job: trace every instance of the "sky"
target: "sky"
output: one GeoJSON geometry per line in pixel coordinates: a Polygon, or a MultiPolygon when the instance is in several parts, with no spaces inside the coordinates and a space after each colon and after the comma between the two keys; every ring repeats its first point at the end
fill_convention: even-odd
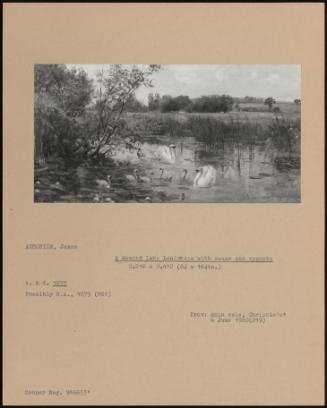
{"type": "MultiPolygon", "coordinates": [[[[272,97],[280,101],[292,101],[297,98],[301,98],[301,65],[295,65],[202,65],[182,65],[162,65],[161,70],[153,75],[153,88],[147,88],[143,86],[137,90],[136,97],[143,102],[147,103],[148,93],[158,93],[162,95],[168,94],[172,96],[186,95],[191,98],[214,94],[218,95],[225,94],[235,97],[251,96],[264,98],[268,97],[272,97]]],[[[69,69],[74,66],[85,70],[91,78],[96,79],[96,72],[107,66],[102,64],[94,65],[77,64],[79,65],[68,65],[69,69]]]]}

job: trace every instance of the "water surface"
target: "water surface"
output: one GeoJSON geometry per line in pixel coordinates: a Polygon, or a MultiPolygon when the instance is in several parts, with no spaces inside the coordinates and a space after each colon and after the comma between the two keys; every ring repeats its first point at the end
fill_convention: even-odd
{"type": "Polygon", "coordinates": [[[140,145],[140,150],[125,143],[118,144],[107,152],[108,160],[100,165],[83,165],[73,166],[69,164],[60,167],[55,162],[43,171],[35,171],[35,201],[45,202],[170,202],[218,203],[223,202],[300,202],[300,161],[298,155],[279,151],[267,144],[235,144],[230,142],[215,146],[208,146],[192,137],[185,137],[172,139],[167,136],[160,136],[160,140],[156,137],[148,137],[140,145]],[[196,175],[196,169],[205,165],[211,165],[217,170],[217,176],[215,185],[205,188],[194,187],[193,183],[196,175]],[[156,152],[161,146],[175,143],[175,163],[168,164],[156,158],[156,152]],[[106,179],[107,175],[111,175],[111,187],[99,186],[97,181],[106,179]],[[135,168],[140,176],[136,179],[127,176],[133,176],[135,168]]]}

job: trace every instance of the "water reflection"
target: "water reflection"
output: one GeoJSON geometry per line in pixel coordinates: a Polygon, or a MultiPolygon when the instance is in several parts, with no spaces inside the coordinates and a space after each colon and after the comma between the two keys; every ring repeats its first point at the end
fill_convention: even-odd
{"type": "Polygon", "coordinates": [[[192,137],[185,137],[180,140],[163,138],[159,141],[150,139],[136,147],[121,143],[106,152],[111,160],[101,165],[69,167],[62,169],[57,168],[43,174],[36,174],[35,201],[81,202],[200,202],[204,203],[225,202],[298,202],[300,198],[300,178],[299,159],[295,157],[283,157],[269,145],[248,145],[225,143],[218,146],[209,146],[198,142],[192,137]],[[215,183],[211,187],[203,188],[194,185],[197,169],[204,166],[212,166],[216,171],[215,183]],[[163,155],[158,153],[163,151],[163,145],[168,147],[174,143],[174,160],[168,161],[163,155]],[[48,188],[50,182],[52,189],[48,188]]]}

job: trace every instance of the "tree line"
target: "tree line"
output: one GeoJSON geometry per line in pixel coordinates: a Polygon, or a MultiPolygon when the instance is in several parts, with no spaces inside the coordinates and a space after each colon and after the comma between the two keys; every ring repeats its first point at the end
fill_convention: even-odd
{"type": "Polygon", "coordinates": [[[154,96],[151,92],[148,96],[148,107],[149,111],[173,112],[174,111],[199,112],[199,113],[206,112],[210,113],[219,112],[229,112],[233,107],[234,101],[232,97],[227,95],[218,95],[204,96],[196,98],[191,98],[184,95],[173,97],[169,95],[160,96],[157,92],[154,96]]]}

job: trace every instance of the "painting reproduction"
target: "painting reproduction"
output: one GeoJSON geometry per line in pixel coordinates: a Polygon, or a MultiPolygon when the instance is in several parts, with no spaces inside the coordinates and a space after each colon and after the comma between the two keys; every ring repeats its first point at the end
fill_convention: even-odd
{"type": "Polygon", "coordinates": [[[297,203],[301,201],[301,65],[188,65],[62,64],[36,64],[34,70],[34,202],[41,203],[274,203],[297,203]]]}

